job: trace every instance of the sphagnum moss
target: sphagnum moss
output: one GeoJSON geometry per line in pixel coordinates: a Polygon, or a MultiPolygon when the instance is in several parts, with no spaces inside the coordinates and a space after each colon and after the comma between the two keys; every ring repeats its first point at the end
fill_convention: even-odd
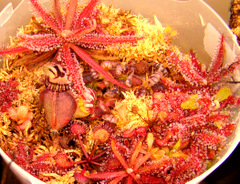
{"type": "MultiPolygon", "coordinates": [[[[170,27],[163,27],[155,15],[152,22],[140,15],[134,15],[129,11],[125,11],[102,4],[95,6],[98,0],[91,0],[87,6],[76,4],[77,1],[70,1],[69,7],[72,12],[66,13],[63,7],[60,11],[56,0],[53,9],[54,21],[46,12],[42,11],[36,0],[30,0],[42,17],[32,17],[29,25],[21,28],[16,38],[12,38],[9,50],[0,51],[1,55],[5,53],[4,67],[0,72],[0,82],[17,81],[16,89],[19,93],[13,101],[11,108],[16,109],[23,106],[28,109],[27,113],[32,114],[31,125],[19,130],[20,119],[15,119],[8,109],[0,114],[0,140],[1,148],[17,163],[24,169],[47,183],[65,183],[86,182],[95,183],[99,181],[105,182],[140,183],[183,183],[192,179],[204,172],[225,144],[227,138],[231,133],[235,126],[232,122],[231,109],[240,103],[239,97],[235,96],[227,83],[218,83],[218,78],[214,82],[210,75],[221,77],[224,52],[224,37],[222,36],[219,46],[218,53],[209,70],[198,62],[193,52],[184,54],[171,42],[178,32],[170,27]],[[76,100],[78,116],[73,116],[69,123],[61,129],[53,130],[45,115],[50,115],[50,121],[57,123],[59,118],[65,118],[63,113],[59,113],[58,109],[70,108],[57,105],[60,99],[68,104],[66,99],[70,94],[76,100]],[[57,41],[58,48],[52,45],[52,49],[42,50],[46,46],[43,37],[57,41]],[[47,90],[48,94],[53,95],[45,102],[41,102],[40,97],[43,90],[47,90]],[[30,42],[34,42],[34,36],[40,42],[35,45],[29,46],[30,42]],[[42,66],[48,66],[48,75],[42,71],[42,66]],[[204,79],[210,83],[198,83],[199,79],[204,79]],[[123,45],[116,44],[122,39],[123,45]],[[68,31],[64,28],[72,29],[76,31],[68,31]],[[50,103],[46,107],[41,103],[50,103]],[[104,75],[99,75],[96,70],[104,75]]],[[[230,69],[223,77],[229,81],[230,69]]]]}

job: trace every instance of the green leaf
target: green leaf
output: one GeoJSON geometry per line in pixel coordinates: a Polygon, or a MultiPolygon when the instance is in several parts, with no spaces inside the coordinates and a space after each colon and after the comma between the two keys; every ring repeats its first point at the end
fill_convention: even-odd
{"type": "Polygon", "coordinates": [[[185,159],[189,158],[187,157],[189,156],[181,151],[174,152],[170,151],[169,156],[170,157],[181,157],[185,159]]]}
{"type": "Polygon", "coordinates": [[[228,98],[231,94],[232,93],[230,88],[228,87],[224,87],[220,89],[217,93],[215,97],[215,101],[216,100],[220,102],[228,98]]]}
{"type": "Polygon", "coordinates": [[[200,108],[199,107],[199,105],[197,101],[193,99],[191,99],[187,101],[181,103],[181,108],[184,109],[192,109],[192,110],[200,108]]]}
{"type": "Polygon", "coordinates": [[[179,146],[180,148],[181,143],[181,139],[179,139],[175,145],[174,144],[173,150],[178,150],[179,146]]]}

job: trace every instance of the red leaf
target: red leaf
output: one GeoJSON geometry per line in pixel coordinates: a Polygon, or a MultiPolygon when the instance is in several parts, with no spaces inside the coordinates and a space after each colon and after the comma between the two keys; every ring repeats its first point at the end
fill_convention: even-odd
{"type": "Polygon", "coordinates": [[[30,50],[28,48],[19,46],[20,47],[15,47],[6,49],[4,50],[0,50],[0,55],[10,54],[19,53],[25,52],[30,50]]]}
{"type": "Polygon", "coordinates": [[[99,180],[108,179],[112,179],[118,177],[124,177],[122,176],[126,177],[128,174],[127,175],[126,171],[117,171],[115,172],[107,172],[92,174],[89,175],[89,178],[99,180]]]}
{"type": "Polygon", "coordinates": [[[215,81],[216,81],[220,78],[221,74],[221,71],[224,60],[225,49],[224,44],[224,37],[222,34],[220,41],[220,45],[217,51],[217,54],[215,58],[214,57],[207,72],[207,77],[209,85],[210,84],[215,81]]]}
{"type": "Polygon", "coordinates": [[[215,143],[215,144],[221,141],[220,140],[220,139],[215,136],[205,133],[198,133],[197,135],[196,133],[196,138],[199,139],[204,142],[215,143]]]}
{"type": "Polygon", "coordinates": [[[50,14],[46,13],[46,10],[41,7],[39,3],[38,4],[37,0],[30,0],[31,4],[33,5],[36,10],[47,24],[52,28],[50,29],[56,30],[54,31],[59,32],[60,29],[59,28],[55,21],[50,14]]]}
{"type": "Polygon", "coordinates": [[[86,62],[94,69],[100,73],[110,81],[115,84],[125,89],[129,89],[127,87],[116,80],[108,73],[95,61],[85,52],[79,47],[73,44],[70,45],[72,49],[76,52],[76,54],[86,62]]]}

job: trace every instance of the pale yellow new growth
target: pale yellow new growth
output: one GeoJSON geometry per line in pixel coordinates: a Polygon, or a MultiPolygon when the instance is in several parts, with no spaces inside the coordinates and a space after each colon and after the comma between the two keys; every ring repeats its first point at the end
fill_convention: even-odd
{"type": "Polygon", "coordinates": [[[46,182],[48,184],[73,184],[75,180],[73,176],[75,171],[69,171],[68,174],[63,175],[59,175],[55,173],[41,173],[42,176],[46,176],[46,177],[50,178],[50,181],[46,182]]]}
{"type": "Polygon", "coordinates": [[[12,132],[11,134],[10,129],[10,127],[9,129],[11,122],[6,116],[6,113],[2,113],[0,117],[0,145],[3,146],[5,145],[3,144],[7,141],[7,137],[11,137],[12,132]]]}
{"type": "Polygon", "coordinates": [[[138,98],[135,96],[133,90],[129,92],[123,93],[123,94],[125,98],[124,100],[120,102],[116,102],[114,110],[112,112],[118,119],[118,121],[117,126],[122,130],[132,129],[144,126],[147,126],[149,121],[151,121],[153,117],[153,113],[150,108],[151,108],[152,101],[151,97],[147,96],[145,96],[138,98]]]}
{"type": "Polygon", "coordinates": [[[162,25],[154,14],[154,25],[148,19],[144,18],[140,15],[137,16],[129,13],[128,11],[123,11],[119,9],[115,9],[111,7],[102,4],[100,8],[102,12],[102,23],[109,23],[109,26],[105,29],[111,34],[119,35],[125,31],[133,31],[135,35],[143,36],[144,38],[136,43],[133,47],[126,46],[128,47],[122,47],[119,49],[110,49],[110,53],[122,57],[123,60],[128,61],[132,59],[139,61],[143,60],[143,58],[147,58],[150,62],[154,61],[155,62],[165,54],[164,52],[169,49],[169,47],[172,37],[175,37],[177,35],[177,31],[172,29],[170,26],[164,27],[162,25]]]}

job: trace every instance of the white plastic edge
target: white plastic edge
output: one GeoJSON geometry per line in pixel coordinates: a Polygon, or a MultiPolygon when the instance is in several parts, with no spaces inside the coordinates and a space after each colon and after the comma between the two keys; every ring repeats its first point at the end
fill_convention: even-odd
{"type": "Polygon", "coordinates": [[[4,26],[4,23],[8,21],[8,20],[12,15],[14,11],[13,8],[12,3],[8,3],[0,13],[0,28],[3,24],[4,26]]]}
{"type": "Polygon", "coordinates": [[[17,178],[17,172],[18,174],[20,173],[24,173],[24,175],[21,175],[21,181],[25,183],[23,184],[45,184],[45,182],[43,182],[40,180],[36,178],[27,172],[19,166],[14,162],[6,155],[2,149],[0,149],[0,154],[3,158],[6,163],[9,167],[14,173],[16,176],[17,178]]]}

